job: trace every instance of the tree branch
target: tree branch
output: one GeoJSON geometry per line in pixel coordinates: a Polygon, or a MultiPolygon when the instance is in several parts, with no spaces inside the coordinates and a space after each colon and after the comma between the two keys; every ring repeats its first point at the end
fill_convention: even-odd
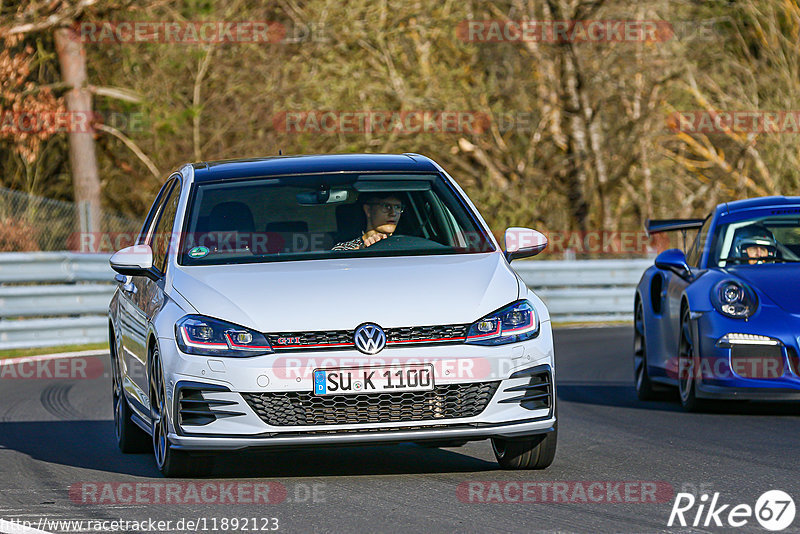
{"type": "Polygon", "coordinates": [[[99,130],[110,134],[122,141],[144,164],[150,171],[157,180],[160,180],[161,174],[159,170],[148,156],[128,137],[116,128],[103,124],[96,124],[93,126],[99,130]]]}
{"type": "Polygon", "coordinates": [[[71,9],[65,9],[63,13],[54,13],[42,20],[38,22],[21,23],[11,27],[4,33],[7,35],[14,35],[40,31],[61,25],[65,22],[73,20],[78,15],[86,8],[96,4],[98,0],[81,0],[71,9]]]}

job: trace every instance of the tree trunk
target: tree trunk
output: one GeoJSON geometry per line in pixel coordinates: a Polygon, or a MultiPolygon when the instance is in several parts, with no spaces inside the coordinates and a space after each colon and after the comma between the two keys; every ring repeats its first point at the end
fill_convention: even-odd
{"type": "Polygon", "coordinates": [[[85,51],[78,35],[73,28],[65,27],[55,29],[55,43],[60,65],[63,82],[72,89],[65,96],[66,106],[72,126],[68,134],[69,144],[69,158],[72,175],[78,223],[81,232],[96,232],[101,230],[101,191],[95,151],[94,134],[92,126],[93,115],[91,94],[88,89],[85,51]]]}

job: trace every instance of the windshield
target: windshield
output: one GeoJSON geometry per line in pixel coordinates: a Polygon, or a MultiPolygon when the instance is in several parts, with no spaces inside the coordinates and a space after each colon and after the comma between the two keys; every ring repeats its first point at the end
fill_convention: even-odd
{"type": "Polygon", "coordinates": [[[800,261],[800,216],[794,215],[765,215],[740,220],[722,225],[718,230],[715,246],[710,264],[722,267],[733,265],[759,265],[800,261]]]}
{"type": "Polygon", "coordinates": [[[427,255],[494,251],[493,244],[459,196],[440,175],[369,174],[295,176],[275,178],[256,178],[195,184],[186,218],[179,263],[185,265],[223,264],[371,256],[427,255]]]}

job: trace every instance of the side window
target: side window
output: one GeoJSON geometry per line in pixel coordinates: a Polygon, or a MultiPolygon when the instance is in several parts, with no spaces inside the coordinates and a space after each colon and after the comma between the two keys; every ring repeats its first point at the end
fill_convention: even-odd
{"type": "Polygon", "coordinates": [[[177,180],[173,180],[174,185],[167,195],[160,214],[157,215],[157,221],[150,237],[149,242],[153,250],[153,264],[155,268],[161,272],[165,272],[167,255],[170,243],[173,239],[172,232],[173,225],[177,211],[177,207],[180,196],[180,185],[177,180]]]}
{"type": "Polygon", "coordinates": [[[705,220],[687,254],[687,262],[690,267],[699,267],[700,259],[701,259],[707,237],[711,216],[709,215],[705,220]]]}
{"type": "Polygon", "coordinates": [[[174,181],[175,180],[168,180],[162,187],[148,213],[137,240],[137,244],[143,244],[147,242],[164,203],[165,198],[174,181]]]}

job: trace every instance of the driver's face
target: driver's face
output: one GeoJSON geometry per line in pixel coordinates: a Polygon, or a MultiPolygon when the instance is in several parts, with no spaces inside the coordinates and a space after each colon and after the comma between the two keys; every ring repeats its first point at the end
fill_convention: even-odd
{"type": "Polygon", "coordinates": [[[394,196],[390,196],[371,201],[363,206],[367,219],[367,230],[374,230],[386,234],[393,234],[399,221],[403,205],[401,200],[394,196]]]}
{"type": "Polygon", "coordinates": [[[761,246],[751,246],[747,248],[746,247],[745,252],[748,258],[753,258],[748,260],[748,264],[757,264],[760,258],[764,258],[769,256],[769,251],[767,247],[761,246]]]}

